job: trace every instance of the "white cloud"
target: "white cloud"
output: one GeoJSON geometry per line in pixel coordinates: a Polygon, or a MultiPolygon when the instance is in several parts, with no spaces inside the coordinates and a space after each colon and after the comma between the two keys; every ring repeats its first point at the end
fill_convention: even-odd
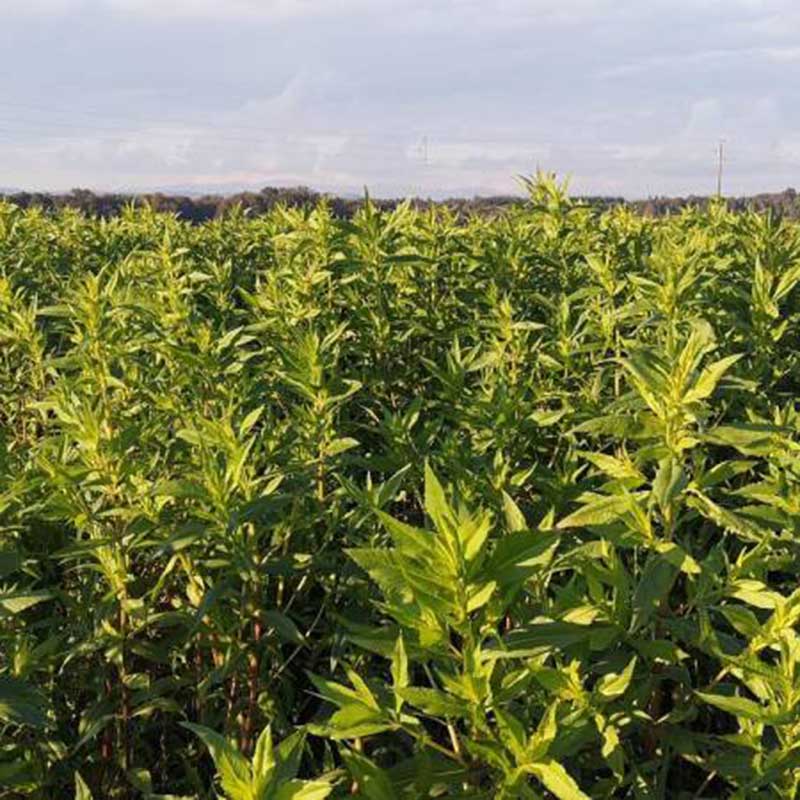
{"type": "Polygon", "coordinates": [[[607,147],[607,157],[616,161],[629,162],[629,161],[644,162],[651,162],[663,156],[664,150],[663,146],[659,144],[647,144],[629,145],[621,144],[607,147]]]}
{"type": "MultiPolygon", "coordinates": [[[[277,19],[301,15],[313,14],[326,15],[335,11],[335,1],[327,0],[320,2],[313,0],[2,0],[3,12],[19,15],[37,15],[60,12],[78,13],[82,11],[95,12],[106,10],[150,18],[167,20],[178,17],[209,18],[222,19],[230,21],[239,18],[277,19]]],[[[351,6],[367,4],[367,0],[347,0],[351,6]]]]}
{"type": "Polygon", "coordinates": [[[773,47],[763,49],[763,53],[772,60],[781,63],[790,63],[800,61],[800,47],[773,47]]]}
{"type": "Polygon", "coordinates": [[[271,18],[280,18],[308,13],[317,4],[310,0],[172,0],[168,2],[161,0],[96,0],[99,5],[117,11],[159,18],[182,17],[211,17],[231,20],[240,17],[271,18]]]}
{"type": "Polygon", "coordinates": [[[2,12],[10,16],[48,15],[52,14],[77,11],[86,6],[86,0],[2,0],[2,12]]]}
{"type": "Polygon", "coordinates": [[[726,49],[720,48],[671,53],[667,55],[657,55],[626,63],[603,70],[598,74],[601,78],[610,79],[668,69],[678,66],[697,67],[697,68],[717,66],[728,68],[733,60],[741,63],[747,60],[751,63],[765,58],[780,63],[788,63],[800,60],[800,47],[733,47],[726,49]]]}
{"type": "Polygon", "coordinates": [[[794,167],[800,166],[800,138],[787,138],[777,143],[774,152],[775,157],[782,162],[789,164],[794,167]]]}
{"type": "Polygon", "coordinates": [[[620,5],[612,0],[571,0],[565,3],[560,0],[496,0],[488,4],[483,0],[168,0],[38,0],[3,0],[3,10],[14,13],[35,14],[55,11],[108,10],[155,19],[190,18],[212,18],[230,21],[243,18],[264,20],[300,17],[319,19],[363,14],[376,17],[387,14],[398,14],[396,21],[404,25],[415,22],[452,21],[457,14],[471,20],[478,19],[489,26],[517,22],[521,19],[545,21],[576,22],[605,13],[620,5]]]}
{"type": "Polygon", "coordinates": [[[469,163],[482,162],[488,165],[494,162],[506,162],[514,160],[532,165],[538,160],[543,161],[550,157],[551,149],[548,145],[494,142],[445,142],[431,141],[426,146],[421,142],[406,147],[406,155],[411,161],[426,162],[434,162],[441,165],[454,166],[469,163]]]}
{"type": "Polygon", "coordinates": [[[219,185],[300,182],[324,188],[357,189],[366,183],[378,191],[510,191],[514,175],[540,166],[574,174],[576,190],[635,194],[696,191],[707,188],[718,136],[729,140],[731,179],[752,190],[790,182],[784,173],[797,165],[797,142],[788,132],[800,129],[800,85],[794,78],[800,55],[800,13],[786,0],[451,0],[0,0],[5,14],[0,43],[9,63],[26,63],[26,70],[0,76],[0,126],[18,133],[0,132],[2,183],[41,187],[190,184],[219,185]],[[421,143],[428,135],[428,159],[421,143]]]}

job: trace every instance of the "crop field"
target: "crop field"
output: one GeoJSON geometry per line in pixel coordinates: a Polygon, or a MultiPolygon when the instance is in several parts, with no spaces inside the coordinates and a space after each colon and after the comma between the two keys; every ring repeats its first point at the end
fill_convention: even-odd
{"type": "Polygon", "coordinates": [[[604,798],[796,798],[800,782],[800,224],[757,213],[731,213],[722,202],[656,220],[621,207],[602,211],[574,202],[552,177],[529,181],[530,200],[491,219],[458,217],[446,209],[380,211],[368,202],[350,221],[336,218],[325,205],[252,216],[236,211],[198,227],[144,208],[105,221],[0,204],[0,798],[304,800],[357,797],[369,800],[604,798]]]}

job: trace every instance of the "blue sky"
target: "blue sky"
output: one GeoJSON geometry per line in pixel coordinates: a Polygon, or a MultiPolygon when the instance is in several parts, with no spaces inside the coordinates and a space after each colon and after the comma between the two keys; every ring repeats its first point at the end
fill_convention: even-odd
{"type": "Polygon", "coordinates": [[[726,139],[726,192],[748,193],[800,185],[800,3],[781,0],[277,0],[2,0],[0,91],[0,186],[55,189],[83,186],[102,190],[165,187],[228,188],[300,183],[327,190],[356,191],[367,184],[375,194],[513,192],[516,175],[543,168],[571,175],[573,191],[638,196],[714,191],[716,142],[726,139]]]}

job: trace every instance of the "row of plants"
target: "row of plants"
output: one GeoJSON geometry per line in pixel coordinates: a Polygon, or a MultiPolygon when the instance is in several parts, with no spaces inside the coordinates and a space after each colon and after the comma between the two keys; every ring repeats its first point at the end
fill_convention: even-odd
{"type": "Polygon", "coordinates": [[[800,786],[800,679],[798,522],[800,518],[800,226],[773,216],[729,211],[723,202],[656,220],[621,207],[603,211],[570,200],[565,186],[541,174],[527,183],[530,199],[494,218],[457,218],[446,209],[381,211],[368,202],[351,220],[336,219],[325,205],[252,216],[238,211],[198,227],[139,207],[108,221],[0,205],[0,797],[274,800],[468,798],[794,798],[800,786]]]}

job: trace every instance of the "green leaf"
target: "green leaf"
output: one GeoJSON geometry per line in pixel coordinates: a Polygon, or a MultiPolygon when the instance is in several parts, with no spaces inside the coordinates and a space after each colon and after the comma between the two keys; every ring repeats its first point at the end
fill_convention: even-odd
{"type": "Polygon", "coordinates": [[[498,541],[492,554],[483,568],[483,574],[489,579],[494,580],[501,585],[523,582],[529,577],[541,571],[551,562],[560,538],[559,534],[534,531],[525,531],[509,534],[498,541]]]}
{"type": "Polygon", "coordinates": [[[544,621],[520,627],[507,634],[504,638],[505,649],[490,650],[485,653],[488,658],[515,658],[532,656],[557,649],[565,649],[575,645],[586,645],[593,649],[603,649],[619,636],[620,632],[616,626],[594,622],[588,626],[568,622],[552,621],[544,621]]]}
{"type": "Polygon", "coordinates": [[[443,533],[449,530],[455,530],[457,523],[456,518],[447,501],[443,488],[428,462],[425,462],[425,509],[439,531],[443,533]]]}
{"type": "Polygon", "coordinates": [[[380,706],[374,694],[364,679],[352,668],[346,666],[346,672],[351,683],[355,689],[360,700],[365,705],[375,710],[379,710],[380,706]]]}
{"type": "Polygon", "coordinates": [[[742,601],[757,608],[772,610],[783,604],[784,598],[778,593],[770,590],[763,582],[750,579],[738,579],[729,585],[726,592],[728,596],[742,601]]]}
{"type": "Polygon", "coordinates": [[[703,516],[711,520],[725,530],[733,532],[745,541],[760,543],[770,536],[769,532],[762,529],[739,515],[720,506],[701,492],[696,491],[686,500],[687,504],[699,511],[703,516]]]}
{"type": "Polygon", "coordinates": [[[728,480],[740,474],[750,471],[758,462],[754,460],[729,460],[714,465],[695,479],[696,486],[701,490],[713,487],[728,480]]]}
{"type": "Polygon", "coordinates": [[[646,626],[659,609],[662,603],[667,597],[679,573],[679,569],[668,558],[661,554],[650,552],[640,579],[634,592],[632,607],[633,611],[630,632],[634,633],[646,626]]]}
{"type": "Polygon", "coordinates": [[[408,659],[403,638],[402,633],[398,636],[392,657],[391,672],[393,680],[393,687],[395,691],[407,687],[409,682],[408,659]]]}
{"type": "Polygon", "coordinates": [[[578,455],[583,457],[604,473],[613,479],[638,482],[644,482],[644,476],[638,468],[631,461],[622,459],[602,453],[595,453],[584,451],[579,451],[578,455]]]}
{"type": "Polygon", "coordinates": [[[582,792],[578,785],[560,763],[549,759],[544,761],[526,766],[525,770],[536,776],[547,789],[560,800],[591,800],[589,796],[582,792]]]}
{"type": "Polygon", "coordinates": [[[337,706],[346,706],[354,703],[361,704],[374,709],[374,704],[369,702],[365,703],[365,699],[357,690],[314,674],[309,672],[309,677],[321,696],[337,706]]]}
{"type": "Polygon", "coordinates": [[[617,520],[630,509],[630,499],[625,496],[612,495],[593,500],[563,519],[556,525],[556,529],[563,529],[604,525],[608,524],[617,520]]]}
{"type": "Polygon", "coordinates": [[[19,679],[7,676],[0,676],[0,720],[10,723],[35,727],[44,727],[47,723],[43,702],[39,694],[27,684],[19,679]]]}
{"type": "Polygon", "coordinates": [[[466,562],[470,563],[479,557],[483,552],[486,541],[491,528],[491,519],[489,515],[484,513],[478,513],[467,518],[462,517],[458,522],[457,533],[461,546],[461,551],[466,562]]]}
{"type": "Polygon", "coordinates": [[[442,580],[442,575],[451,575],[450,571],[418,567],[415,562],[399,557],[396,551],[361,548],[346,551],[347,555],[366,571],[387,595],[407,595],[410,590],[416,601],[441,617],[445,617],[457,611],[453,587],[442,580]]]}
{"type": "Polygon", "coordinates": [[[514,755],[518,763],[526,761],[526,755],[527,737],[524,725],[508,711],[498,707],[494,709],[494,715],[496,720],[498,731],[505,745],[514,755]]]}
{"type": "Polygon", "coordinates": [[[275,762],[273,748],[271,726],[267,725],[262,731],[257,741],[252,760],[252,770],[253,778],[258,782],[265,785],[270,779],[275,767],[275,762]]]}
{"type": "Polygon", "coordinates": [[[497,589],[497,585],[494,581],[490,581],[482,586],[472,586],[469,591],[467,601],[467,612],[471,613],[479,609],[489,602],[497,589]]]}
{"type": "MultiPolygon", "coordinates": [[[[318,780],[310,781],[291,780],[281,786],[274,795],[274,800],[323,800],[331,794],[333,787],[327,782],[318,780]]],[[[272,798],[264,798],[264,800],[272,800],[272,798]]]]}
{"type": "Polygon", "coordinates": [[[756,616],[750,609],[737,605],[727,605],[719,608],[719,610],[737,632],[749,639],[753,639],[760,635],[762,631],[762,624],[756,616]]]}
{"type": "Polygon", "coordinates": [[[558,409],[539,409],[531,413],[531,418],[541,427],[548,427],[554,425],[565,416],[568,410],[567,408],[562,408],[558,409]]]}
{"type": "Polygon", "coordinates": [[[437,689],[420,687],[407,687],[397,691],[403,699],[424,712],[432,716],[461,718],[467,715],[468,710],[463,700],[451,696],[437,689]]]}
{"type": "Polygon", "coordinates": [[[540,762],[544,759],[556,737],[558,730],[557,722],[558,700],[549,705],[538,724],[536,730],[530,738],[526,748],[526,757],[530,760],[540,762]]]}
{"type": "MultiPolygon", "coordinates": [[[[429,555],[434,551],[435,543],[435,537],[429,531],[412,526],[395,519],[384,512],[377,512],[378,518],[386,528],[398,549],[408,556],[421,558],[429,555]]],[[[355,549],[347,552],[363,552],[363,549],[355,549]]]]}
{"type": "Polygon", "coordinates": [[[250,766],[243,756],[220,735],[207,727],[191,723],[179,723],[185,728],[196,734],[206,746],[212,756],[223,791],[233,800],[241,798],[249,798],[251,793],[252,775],[250,766]]]}
{"type": "Polygon", "coordinates": [[[773,446],[773,438],[782,434],[782,429],[772,425],[747,423],[738,423],[727,425],[717,426],[703,436],[703,440],[716,444],[726,445],[734,448],[745,455],[768,455],[773,446]]]}
{"type": "Polygon", "coordinates": [[[265,406],[259,406],[248,413],[240,425],[239,431],[241,436],[248,434],[258,421],[264,411],[265,406]]]}
{"type": "Polygon", "coordinates": [[[655,550],[667,561],[679,570],[689,575],[697,575],[701,573],[702,569],[695,559],[690,556],[684,549],[674,542],[661,542],[656,545],[655,550]]]}
{"type": "Polygon", "coordinates": [[[669,378],[666,367],[654,351],[643,348],[631,353],[629,358],[618,359],[629,375],[633,386],[641,398],[656,416],[662,416],[664,407],[662,398],[669,397],[669,389],[668,384],[669,378]]]}
{"type": "MultiPolygon", "coordinates": [[[[22,558],[19,551],[12,548],[5,547],[0,550],[0,579],[4,578],[22,567],[22,558]]],[[[0,509],[3,507],[0,502],[0,509]]]]}
{"type": "Polygon", "coordinates": [[[337,438],[329,444],[326,451],[329,456],[334,456],[339,455],[352,449],[359,446],[360,442],[358,440],[351,437],[337,438]]]}
{"type": "Polygon", "coordinates": [[[191,499],[204,500],[208,498],[208,493],[204,487],[193,481],[176,479],[163,481],[154,487],[153,492],[155,496],[172,497],[178,499],[191,499]]]}
{"type": "Polygon", "coordinates": [[[291,619],[287,615],[280,611],[276,610],[263,611],[261,615],[266,623],[284,640],[293,644],[305,646],[307,642],[305,638],[291,619]]]}
{"type": "Polygon", "coordinates": [[[298,772],[306,741],[306,732],[303,728],[288,736],[274,748],[273,753],[276,757],[276,767],[273,782],[279,785],[283,781],[295,778],[298,772]]]}
{"type": "Polygon", "coordinates": [[[652,493],[662,512],[666,512],[688,484],[688,479],[679,462],[671,457],[662,460],[659,464],[659,468],[652,486],[652,493]]]}
{"type": "Polygon", "coordinates": [[[336,740],[351,739],[369,736],[391,730],[396,729],[396,724],[386,718],[384,714],[361,704],[352,703],[343,706],[336,712],[324,724],[313,724],[308,726],[309,730],[314,734],[336,740]]]}
{"type": "Polygon", "coordinates": [[[132,786],[139,792],[150,800],[153,796],[152,783],[152,776],[149,770],[140,767],[138,768],[135,767],[127,771],[127,777],[132,786]]]}
{"type": "Polygon", "coordinates": [[[511,532],[518,532],[526,530],[528,526],[524,516],[519,508],[512,498],[504,491],[502,493],[504,515],[507,528],[511,532]]]}
{"type": "Polygon", "coordinates": [[[733,695],[724,695],[699,692],[694,693],[705,702],[731,714],[735,716],[757,721],[765,721],[767,713],[763,707],[751,700],[733,695]]]}
{"type": "Polygon", "coordinates": [[[88,786],[80,774],[77,770],[74,774],[75,784],[75,800],[93,800],[93,796],[88,786]]]}
{"type": "Polygon", "coordinates": [[[13,592],[0,594],[0,610],[12,615],[18,614],[44,601],[52,599],[54,597],[53,593],[47,590],[38,590],[40,591],[13,592]]]}
{"type": "Polygon", "coordinates": [[[683,396],[683,403],[690,403],[705,399],[711,396],[720,380],[729,369],[734,364],[742,357],[742,354],[737,354],[720,359],[704,369],[692,388],[683,396]]]}
{"type": "Polygon", "coordinates": [[[359,795],[363,795],[371,800],[397,800],[398,796],[388,773],[381,769],[365,756],[347,747],[340,747],[340,753],[349,773],[358,784],[359,795]]]}
{"type": "Polygon", "coordinates": [[[611,673],[603,676],[598,682],[595,689],[600,696],[606,700],[614,699],[623,695],[627,690],[633,676],[637,658],[634,656],[622,672],[618,674],[611,673]]]}

